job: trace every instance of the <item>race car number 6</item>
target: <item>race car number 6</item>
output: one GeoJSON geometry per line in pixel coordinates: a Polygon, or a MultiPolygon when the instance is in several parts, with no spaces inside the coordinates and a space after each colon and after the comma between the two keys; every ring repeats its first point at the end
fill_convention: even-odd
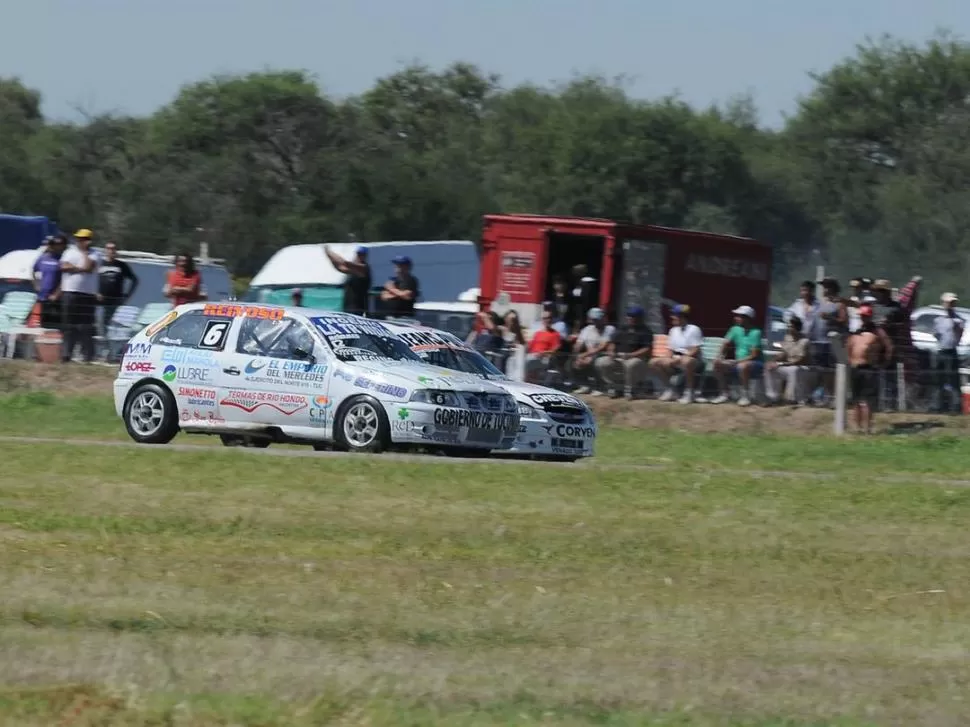
{"type": "Polygon", "coordinates": [[[229,327],[229,322],[225,321],[210,321],[208,324],[200,343],[201,347],[212,348],[218,348],[222,343],[225,337],[229,327]]]}

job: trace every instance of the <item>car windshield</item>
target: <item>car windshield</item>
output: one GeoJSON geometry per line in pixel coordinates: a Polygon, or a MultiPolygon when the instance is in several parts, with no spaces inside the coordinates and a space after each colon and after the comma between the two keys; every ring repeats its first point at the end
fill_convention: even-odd
{"type": "Polygon", "coordinates": [[[365,319],[346,316],[321,316],[310,319],[313,324],[330,346],[339,360],[348,362],[380,359],[385,360],[396,360],[423,361],[405,343],[379,322],[365,319]]]}
{"type": "Polygon", "coordinates": [[[408,344],[415,353],[428,363],[441,367],[482,376],[491,379],[508,380],[507,376],[484,356],[480,353],[472,349],[459,339],[451,334],[441,331],[420,331],[416,330],[397,334],[408,344]]]}

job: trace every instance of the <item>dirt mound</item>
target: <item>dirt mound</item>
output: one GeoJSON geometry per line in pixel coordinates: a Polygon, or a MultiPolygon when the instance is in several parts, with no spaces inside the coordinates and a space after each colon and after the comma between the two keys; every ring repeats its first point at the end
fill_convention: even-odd
{"type": "Polygon", "coordinates": [[[85,396],[104,395],[109,397],[112,393],[112,384],[119,368],[115,365],[89,364],[72,363],[68,364],[47,364],[17,361],[3,361],[0,365],[0,393],[15,393],[21,391],[43,390],[66,395],[85,396]]]}

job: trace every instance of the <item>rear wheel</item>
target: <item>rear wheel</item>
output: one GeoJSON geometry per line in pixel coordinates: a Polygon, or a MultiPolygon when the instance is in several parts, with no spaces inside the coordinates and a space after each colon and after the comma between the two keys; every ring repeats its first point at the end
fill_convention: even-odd
{"type": "Polygon", "coordinates": [[[128,397],[123,413],[126,430],[134,441],[144,444],[165,444],[171,441],[179,431],[177,405],[170,391],[158,384],[146,383],[136,387],[128,397]]]}
{"type": "Polygon", "coordinates": [[[335,419],[335,437],[338,444],[349,451],[378,453],[386,449],[390,441],[390,426],[383,406],[370,396],[360,395],[351,398],[341,407],[335,419]]]}

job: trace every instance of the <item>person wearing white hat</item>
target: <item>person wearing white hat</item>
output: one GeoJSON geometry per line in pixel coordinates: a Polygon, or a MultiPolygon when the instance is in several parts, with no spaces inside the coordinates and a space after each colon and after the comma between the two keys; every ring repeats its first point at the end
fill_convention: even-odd
{"type": "Polygon", "coordinates": [[[939,406],[942,411],[949,409],[961,410],[959,360],[958,349],[965,327],[965,321],[957,312],[955,307],[959,299],[954,293],[946,292],[940,298],[945,313],[934,320],[934,333],[939,346],[936,356],[937,382],[940,400],[939,406]]]}
{"type": "Polygon", "coordinates": [[[588,324],[580,332],[574,344],[571,362],[571,376],[574,384],[578,386],[573,393],[582,394],[591,393],[595,396],[602,395],[604,386],[602,381],[594,364],[597,359],[606,355],[609,344],[614,340],[615,326],[607,325],[604,311],[599,307],[590,308],[587,314],[588,324]]]}
{"type": "Polygon", "coordinates": [[[742,392],[738,402],[741,407],[752,404],[748,395],[748,388],[751,380],[761,375],[763,368],[762,341],[762,330],[754,325],[756,313],[752,306],[742,305],[732,311],[734,318],[734,325],[727,331],[718,356],[714,363],[714,374],[719,386],[719,395],[711,402],[717,404],[728,402],[729,398],[728,392],[729,377],[736,374],[742,387],[742,392]]]}

